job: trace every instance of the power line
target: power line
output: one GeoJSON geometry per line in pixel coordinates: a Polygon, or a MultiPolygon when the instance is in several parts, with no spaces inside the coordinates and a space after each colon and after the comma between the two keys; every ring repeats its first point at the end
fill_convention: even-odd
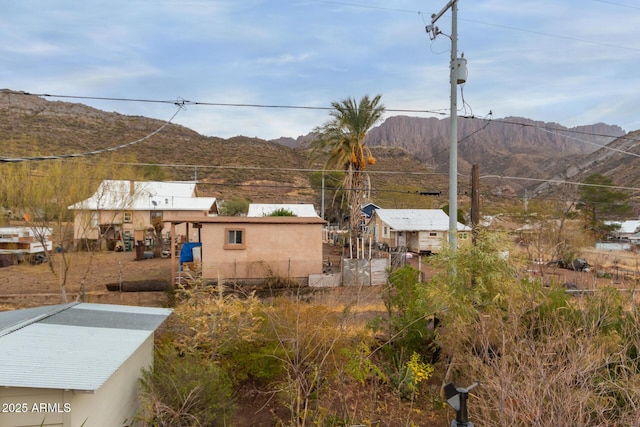
{"type": "Polygon", "coordinates": [[[617,186],[613,185],[591,184],[584,183],[572,181],[560,180],[553,179],[533,178],[516,177],[512,176],[498,175],[487,175],[479,177],[480,179],[495,178],[509,180],[533,181],[535,182],[557,184],[562,184],[582,186],[599,187],[613,189],[618,189],[625,190],[636,191],[640,192],[640,188],[636,187],[617,186]]]}
{"type": "MultiPolygon", "coordinates": [[[[86,96],[78,95],[68,95],[41,93],[17,92],[2,90],[0,93],[10,93],[14,95],[36,96],[46,98],[74,99],[123,102],[155,103],[166,104],[171,104],[183,106],[209,106],[228,107],[251,108],[290,109],[315,110],[324,110],[326,111],[333,110],[333,107],[311,106],[290,105],[268,104],[236,103],[211,102],[203,101],[194,101],[186,100],[181,98],[177,101],[137,98],[115,97],[86,96]]],[[[388,112],[411,113],[425,113],[441,115],[448,115],[441,109],[428,109],[424,110],[418,109],[384,108],[388,112]]]]}
{"type": "MultiPolygon", "coordinates": [[[[94,100],[106,100],[120,102],[158,103],[178,105],[185,107],[190,105],[201,106],[218,106],[222,107],[255,108],[294,109],[319,110],[332,110],[334,107],[307,106],[295,105],[261,104],[239,103],[229,103],[198,101],[191,101],[180,98],[176,101],[138,98],[90,96],[53,94],[42,93],[38,94],[26,92],[15,92],[7,90],[0,90],[0,93],[10,93],[14,95],[19,95],[43,97],[94,100]]],[[[470,116],[459,116],[460,118],[476,120],[490,121],[526,127],[531,127],[560,132],[581,134],[585,135],[612,138],[624,139],[632,141],[640,141],[640,139],[623,136],[611,135],[576,130],[567,128],[543,127],[535,124],[510,121],[506,119],[487,119],[472,115],[470,116]]],[[[386,112],[413,113],[424,113],[448,116],[448,109],[422,109],[384,108],[386,112]]]]}
{"type": "MultiPolygon", "coordinates": [[[[574,41],[601,46],[633,51],[640,52],[640,49],[631,47],[599,42],[597,41],[583,39],[576,37],[550,33],[510,26],[463,18],[459,18],[459,20],[500,28],[550,37],[574,41]]],[[[388,11],[408,13],[423,15],[423,12],[416,10],[399,9],[382,7],[353,3],[341,2],[337,1],[319,0],[319,2],[360,8],[386,10],[388,11]]],[[[623,7],[635,9],[640,9],[640,7],[626,5],[614,2],[601,0],[592,0],[598,2],[623,7]]]]}
{"type": "Polygon", "coordinates": [[[627,5],[619,3],[609,1],[601,0],[593,0],[593,1],[601,3],[613,5],[627,8],[640,10],[640,7],[636,6],[627,5]]]}
{"type": "Polygon", "coordinates": [[[485,22],[471,19],[459,18],[461,20],[478,24],[511,30],[521,32],[557,38],[567,40],[613,48],[632,51],[636,52],[640,52],[640,49],[631,47],[618,45],[583,39],[575,37],[549,33],[534,30],[530,30],[516,27],[499,24],[485,22]]]}
{"type": "Polygon", "coordinates": [[[562,128],[542,126],[532,123],[525,123],[507,120],[508,119],[488,119],[472,116],[461,116],[461,118],[485,121],[492,121],[512,125],[524,127],[528,127],[560,133],[572,133],[598,137],[620,139],[635,142],[640,142],[639,138],[630,137],[627,135],[620,136],[583,131],[567,128],[562,128]]]}
{"type": "Polygon", "coordinates": [[[38,156],[14,158],[0,158],[0,163],[15,163],[27,161],[38,161],[51,160],[75,158],[84,157],[101,154],[109,152],[114,152],[127,147],[137,144],[150,138],[161,131],[172,122],[172,121],[182,109],[181,104],[172,117],[156,130],[139,139],[112,147],[95,150],[86,152],[44,156],[38,156]]]}
{"type": "Polygon", "coordinates": [[[394,8],[375,6],[360,4],[335,1],[323,0],[318,0],[318,2],[323,3],[338,5],[348,6],[361,8],[381,10],[409,13],[416,14],[414,13],[420,14],[423,12],[413,10],[394,8]]]}

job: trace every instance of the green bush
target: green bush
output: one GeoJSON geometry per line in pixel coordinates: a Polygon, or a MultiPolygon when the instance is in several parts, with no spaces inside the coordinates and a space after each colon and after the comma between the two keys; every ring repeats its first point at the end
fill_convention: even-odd
{"type": "Polygon", "coordinates": [[[231,380],[225,371],[212,361],[193,354],[181,354],[170,344],[165,344],[158,347],[153,368],[144,371],[141,381],[141,396],[143,412],[139,417],[145,426],[155,427],[160,426],[184,427],[199,426],[217,426],[227,425],[234,412],[235,405],[231,380]]]}

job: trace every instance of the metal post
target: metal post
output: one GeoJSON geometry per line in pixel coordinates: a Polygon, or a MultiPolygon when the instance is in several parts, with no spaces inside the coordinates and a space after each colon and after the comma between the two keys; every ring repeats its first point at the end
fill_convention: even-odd
{"type": "Polygon", "coordinates": [[[325,220],[325,180],[324,169],[322,172],[322,180],[321,199],[321,218],[325,220]]]}
{"type": "Polygon", "coordinates": [[[457,194],[458,190],[457,181],[457,119],[457,76],[456,72],[457,46],[457,0],[451,1],[452,19],[451,50],[450,77],[450,87],[451,91],[450,98],[450,131],[449,184],[449,238],[450,246],[453,250],[457,250],[457,194]]]}
{"type": "Polygon", "coordinates": [[[432,15],[431,24],[427,26],[427,32],[433,40],[440,33],[439,29],[435,26],[436,21],[450,8],[452,13],[451,51],[450,66],[450,138],[449,173],[449,223],[448,238],[450,247],[454,250],[457,250],[457,212],[458,208],[457,199],[458,188],[457,181],[457,141],[458,137],[457,133],[457,91],[458,77],[457,44],[457,0],[450,0],[447,4],[439,13],[432,15]]]}

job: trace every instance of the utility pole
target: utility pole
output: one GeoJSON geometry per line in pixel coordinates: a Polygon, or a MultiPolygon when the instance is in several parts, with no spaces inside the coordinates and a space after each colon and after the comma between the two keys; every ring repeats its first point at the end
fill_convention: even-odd
{"type": "Polygon", "coordinates": [[[321,199],[321,218],[325,220],[325,180],[324,169],[322,172],[322,180],[321,199]]]}
{"type": "Polygon", "coordinates": [[[457,85],[466,82],[466,59],[457,57],[457,0],[449,0],[446,6],[437,14],[432,15],[431,25],[427,25],[426,30],[432,41],[441,33],[435,23],[450,7],[452,12],[451,49],[450,76],[450,138],[449,173],[449,224],[448,237],[450,246],[453,250],[457,250],[457,212],[458,208],[457,197],[458,190],[457,179],[457,145],[458,141],[457,130],[457,85]]]}
{"type": "Polygon", "coordinates": [[[475,246],[477,238],[479,221],[480,217],[479,212],[479,165],[475,164],[472,165],[471,198],[471,212],[472,234],[472,242],[475,246]]]}

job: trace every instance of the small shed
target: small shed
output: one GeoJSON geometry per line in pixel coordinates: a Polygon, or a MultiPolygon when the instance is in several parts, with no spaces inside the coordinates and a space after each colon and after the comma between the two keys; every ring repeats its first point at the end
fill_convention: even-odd
{"type": "Polygon", "coordinates": [[[138,383],[142,369],[150,367],[153,361],[154,332],[171,313],[170,309],[83,303],[71,303],[12,311],[0,312],[0,405],[7,410],[0,411],[0,426],[34,426],[76,427],[81,426],[104,427],[133,425],[133,419],[138,409],[138,383]]]}
{"type": "MultiPolygon", "coordinates": [[[[373,213],[367,227],[369,234],[373,236],[375,241],[393,247],[405,247],[410,251],[418,253],[438,253],[444,242],[448,242],[449,217],[442,209],[376,209],[373,213]]],[[[458,222],[457,227],[457,239],[460,245],[470,241],[471,228],[458,222]]]]}

